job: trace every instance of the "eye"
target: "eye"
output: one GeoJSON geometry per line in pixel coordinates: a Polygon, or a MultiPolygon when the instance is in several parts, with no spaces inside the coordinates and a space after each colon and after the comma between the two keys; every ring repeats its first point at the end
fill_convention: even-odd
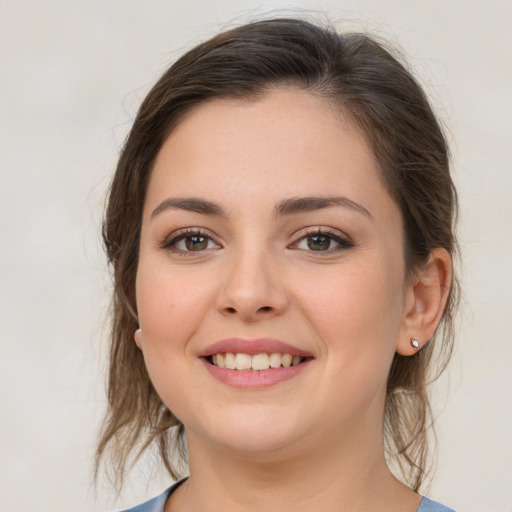
{"type": "Polygon", "coordinates": [[[220,245],[215,242],[212,237],[199,230],[188,230],[182,231],[175,234],[165,241],[162,245],[163,248],[171,250],[172,252],[183,253],[202,252],[213,249],[219,249],[220,245]]]}
{"type": "Polygon", "coordinates": [[[313,252],[334,252],[338,250],[354,247],[352,243],[338,234],[320,230],[307,233],[301,236],[298,241],[293,244],[293,248],[313,252]]]}
{"type": "Polygon", "coordinates": [[[184,237],[174,243],[174,247],[179,250],[194,252],[197,251],[202,251],[211,248],[215,245],[212,240],[204,236],[200,235],[193,235],[184,237]]]}

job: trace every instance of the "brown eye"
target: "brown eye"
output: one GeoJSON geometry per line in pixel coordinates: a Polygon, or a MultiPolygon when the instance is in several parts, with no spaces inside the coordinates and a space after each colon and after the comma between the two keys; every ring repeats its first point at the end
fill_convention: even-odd
{"type": "Polygon", "coordinates": [[[330,254],[352,248],[354,244],[340,234],[321,230],[316,230],[310,233],[305,232],[291,247],[292,248],[308,252],[325,253],[330,254]]]}
{"type": "Polygon", "coordinates": [[[214,249],[221,249],[220,245],[215,242],[211,237],[199,231],[191,231],[179,234],[162,245],[163,248],[175,253],[184,255],[188,253],[189,254],[195,252],[197,253],[214,249]]]}
{"type": "Polygon", "coordinates": [[[310,250],[315,251],[323,251],[327,250],[331,248],[331,242],[335,242],[330,237],[323,235],[315,235],[307,237],[307,245],[310,250]]]}
{"type": "Polygon", "coordinates": [[[199,251],[204,250],[208,247],[208,243],[209,239],[207,237],[199,236],[189,236],[183,239],[185,244],[186,250],[191,251],[199,251]]]}
{"type": "Polygon", "coordinates": [[[182,254],[184,255],[188,253],[197,253],[214,249],[219,249],[221,248],[211,237],[206,234],[204,234],[200,231],[189,231],[179,234],[162,244],[162,248],[169,250],[172,252],[182,254]]]}

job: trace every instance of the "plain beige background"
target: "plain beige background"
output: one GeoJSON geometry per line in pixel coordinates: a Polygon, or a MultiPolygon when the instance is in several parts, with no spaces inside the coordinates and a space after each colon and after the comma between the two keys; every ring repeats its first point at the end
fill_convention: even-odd
{"type": "Polygon", "coordinates": [[[95,492],[91,483],[93,444],[104,404],[103,377],[108,277],[99,239],[99,228],[104,195],[117,155],[140,100],[164,68],[185,49],[215,33],[226,24],[278,9],[302,8],[324,12],[343,27],[367,28],[400,44],[428,90],[449,131],[453,153],[453,167],[461,198],[460,239],[464,258],[463,281],[465,299],[457,350],[448,375],[435,386],[440,456],[437,475],[429,495],[464,512],[499,512],[512,510],[511,371],[512,265],[512,169],[511,162],[512,2],[508,0],[345,0],[273,2],[210,0],[164,1],[98,0],[4,0],[0,2],[0,244],[0,512],[112,510],[142,501],[168,485],[168,480],[154,476],[147,460],[138,466],[118,500],[104,481],[95,492]]]}

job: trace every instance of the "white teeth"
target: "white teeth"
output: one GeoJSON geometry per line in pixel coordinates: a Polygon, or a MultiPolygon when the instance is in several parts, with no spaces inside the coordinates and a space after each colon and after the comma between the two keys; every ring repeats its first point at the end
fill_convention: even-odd
{"type": "Polygon", "coordinates": [[[235,359],[235,368],[238,370],[246,370],[251,369],[252,359],[250,355],[242,353],[237,353],[235,359]]]}
{"type": "Polygon", "coordinates": [[[269,354],[264,353],[262,354],[258,354],[253,356],[252,359],[252,369],[255,370],[268,370],[270,365],[270,359],[268,355],[269,354]]]}
{"type": "Polygon", "coordinates": [[[219,353],[211,356],[211,362],[216,366],[223,368],[241,370],[255,370],[259,371],[266,370],[273,368],[297,366],[305,359],[300,356],[293,356],[290,354],[270,353],[272,354],[263,353],[257,354],[252,356],[244,353],[219,353]]]}
{"type": "Polygon", "coordinates": [[[235,354],[231,353],[226,353],[225,360],[225,367],[229,369],[235,369],[235,354]]]}
{"type": "Polygon", "coordinates": [[[273,368],[277,368],[281,366],[282,356],[280,353],[271,353],[270,356],[270,366],[273,368]]]}
{"type": "Polygon", "coordinates": [[[291,365],[292,361],[292,355],[290,354],[283,354],[282,359],[282,364],[284,367],[288,367],[291,365]]]}

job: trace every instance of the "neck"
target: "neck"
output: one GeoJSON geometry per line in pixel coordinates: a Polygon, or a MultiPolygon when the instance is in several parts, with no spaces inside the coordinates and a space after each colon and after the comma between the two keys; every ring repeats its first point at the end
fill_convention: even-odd
{"type": "MultiPolygon", "coordinates": [[[[272,512],[292,509],[296,512],[316,510],[357,511],[374,511],[391,510],[413,512],[417,507],[420,498],[408,488],[396,480],[388,470],[384,457],[382,443],[379,436],[374,443],[368,443],[368,432],[357,431],[343,443],[332,443],[316,440],[303,441],[299,446],[289,446],[267,453],[242,453],[212,445],[193,433],[188,432],[190,479],[179,488],[168,504],[166,511],[222,511],[272,512]]],[[[329,439],[339,439],[339,433],[334,433],[329,439]]]]}

